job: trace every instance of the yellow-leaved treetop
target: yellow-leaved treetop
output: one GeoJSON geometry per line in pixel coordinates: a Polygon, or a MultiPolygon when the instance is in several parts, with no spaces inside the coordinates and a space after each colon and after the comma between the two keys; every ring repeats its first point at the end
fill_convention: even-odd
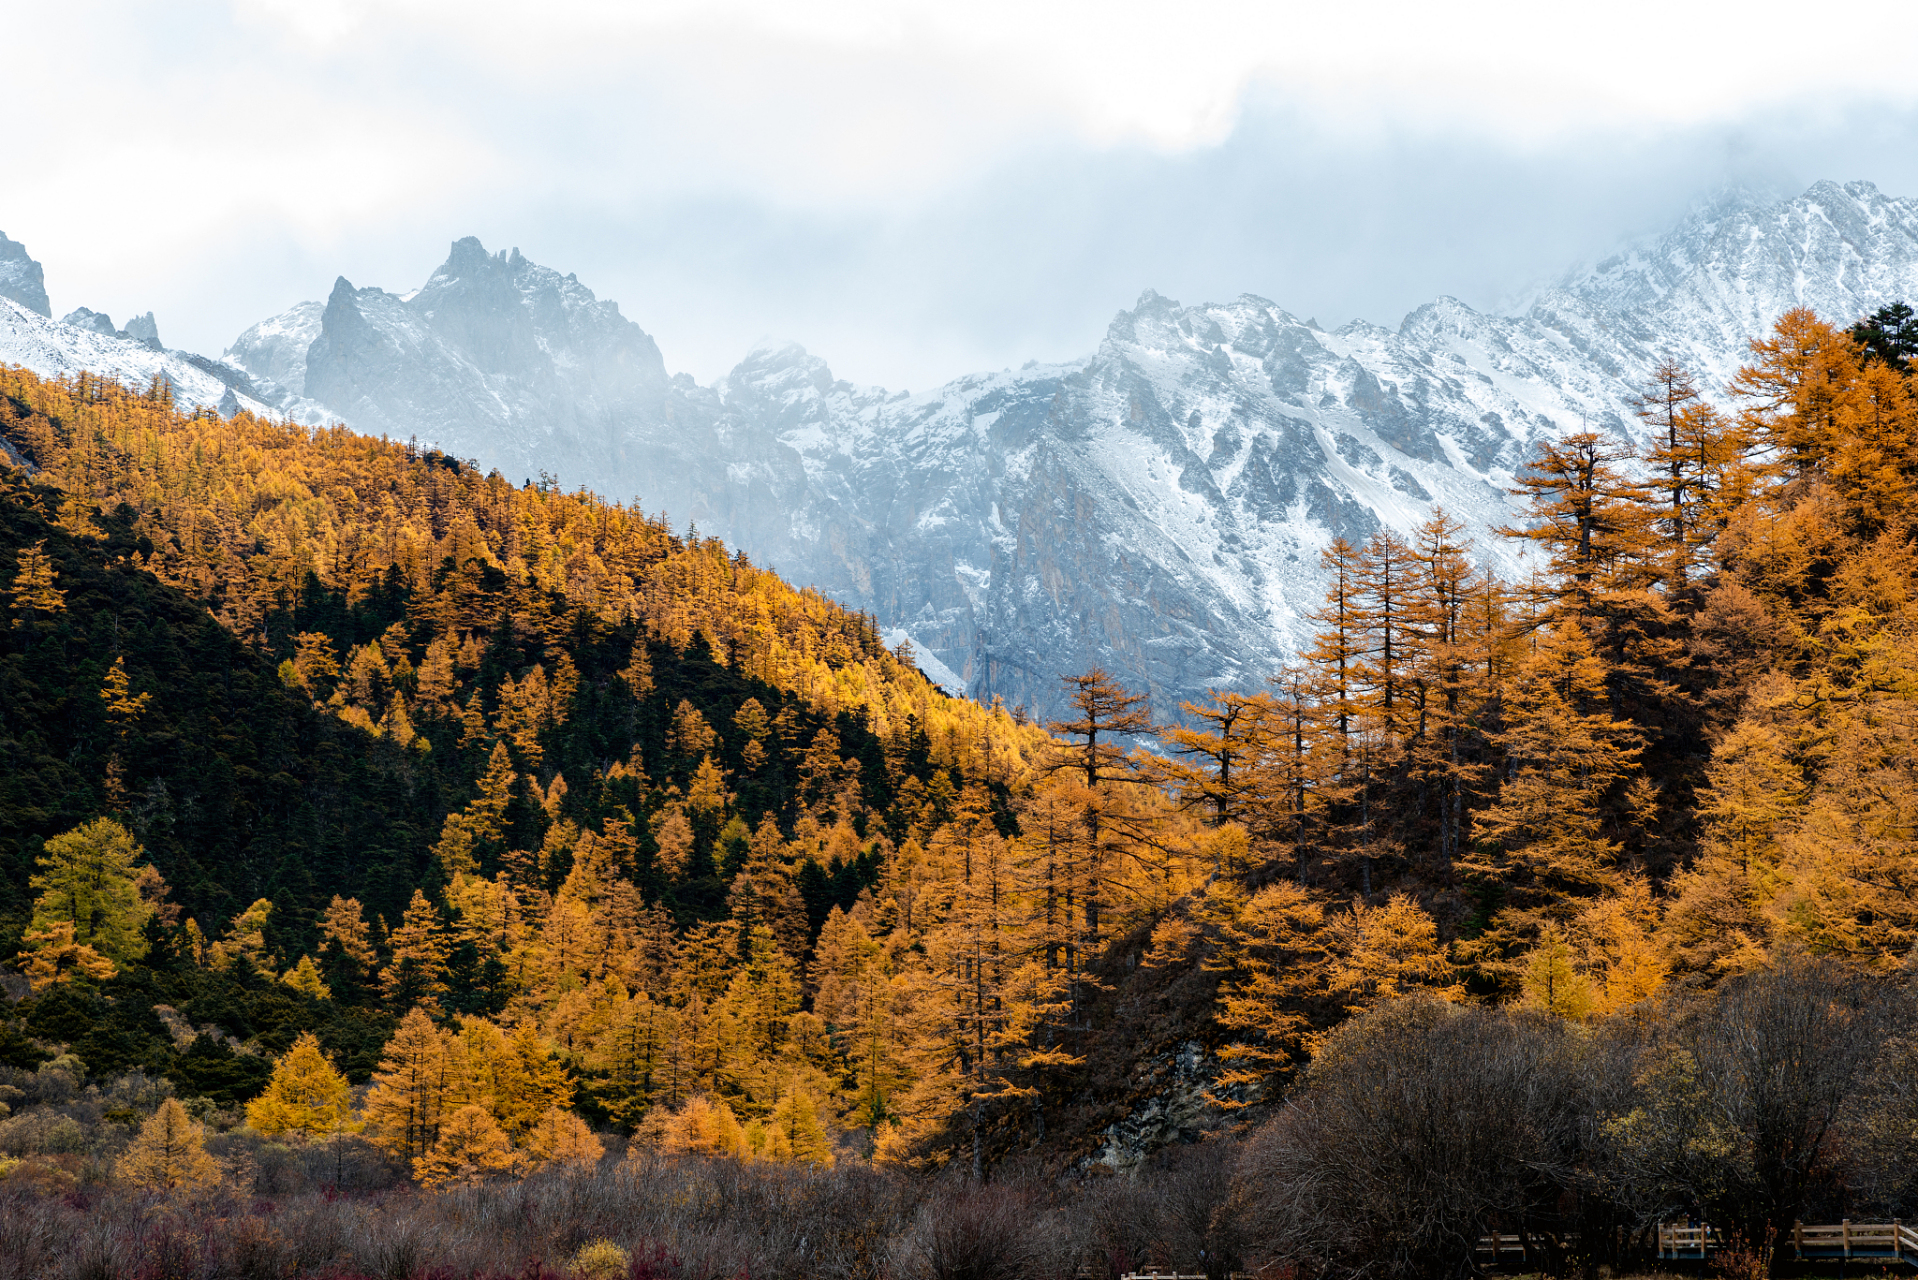
{"type": "Polygon", "coordinates": [[[264,928],[275,906],[269,899],[260,898],[233,919],[224,938],[208,947],[213,967],[223,969],[242,959],[264,975],[273,977],[273,968],[266,948],[264,928]]]}
{"type": "Polygon", "coordinates": [[[1575,933],[1585,952],[1585,969],[1592,977],[1596,1011],[1601,1014],[1615,1014],[1652,999],[1663,986],[1672,968],[1671,948],[1659,932],[1660,912],[1649,885],[1636,875],[1622,882],[1619,892],[1589,904],[1576,920],[1575,933]]]}
{"type": "Polygon", "coordinates": [[[113,819],[100,818],[48,840],[30,882],[37,895],[28,931],[44,933],[63,923],[71,927],[70,941],[119,964],[144,955],[146,945],[142,930],[155,908],[139,894],[141,848],[130,833],[113,819]]]}
{"type": "Polygon", "coordinates": [[[744,1154],[746,1147],[744,1131],[731,1107],[723,1101],[715,1103],[702,1093],[688,1098],[678,1111],[664,1119],[659,1138],[660,1148],[669,1153],[738,1156],[744,1154]]]}
{"type": "Polygon", "coordinates": [[[247,1105],[247,1121],[253,1128],[269,1136],[289,1134],[304,1140],[340,1133],[353,1125],[349,1083],[328,1060],[314,1034],[306,1031],[277,1062],[265,1090],[247,1105]]]}
{"type": "Polygon", "coordinates": [[[1602,823],[1601,800],[1636,771],[1640,745],[1635,727],[1612,716],[1605,681],[1605,670],[1581,621],[1568,614],[1543,633],[1506,695],[1507,728],[1497,738],[1506,777],[1495,802],[1476,814],[1472,852],[1460,861],[1461,868],[1504,885],[1507,904],[1493,932],[1535,930],[1541,921],[1569,916],[1579,899],[1594,897],[1615,886],[1617,846],[1602,823]]]}
{"type": "Polygon", "coordinates": [[[1462,1001],[1466,995],[1457,971],[1440,942],[1435,921],[1406,894],[1392,894],[1384,905],[1370,908],[1361,901],[1331,928],[1335,958],[1330,969],[1330,987],[1348,1000],[1354,1012],[1382,999],[1420,993],[1451,1001],[1462,1001]]]}
{"type": "Polygon", "coordinates": [[[73,923],[61,921],[40,930],[29,929],[22,937],[28,949],[20,954],[26,975],[35,991],[68,982],[78,976],[101,982],[118,972],[111,962],[92,948],[76,941],[73,923]]]}
{"type": "Polygon", "coordinates": [[[1560,1017],[1577,1020],[1590,1016],[1597,1009],[1598,997],[1590,978],[1577,968],[1575,951],[1561,930],[1549,923],[1540,930],[1537,943],[1525,958],[1521,972],[1522,1000],[1526,1005],[1560,1017]]]}
{"type": "Polygon", "coordinates": [[[14,628],[25,628],[38,615],[50,615],[65,611],[64,592],[57,587],[57,572],[45,550],[45,539],[19,551],[17,559],[15,576],[8,589],[14,628]]]}
{"type": "Polygon", "coordinates": [[[1237,1096],[1243,1091],[1261,1089],[1312,1045],[1311,1027],[1303,1009],[1306,1001],[1322,985],[1327,943],[1323,907],[1295,884],[1271,884],[1244,899],[1235,889],[1221,888],[1212,910],[1220,919],[1218,949],[1208,966],[1225,974],[1220,987],[1218,1020],[1238,1036],[1220,1054],[1226,1067],[1217,1084],[1217,1100],[1224,1106],[1246,1105],[1251,1099],[1237,1096]]]}
{"type": "Polygon", "coordinates": [[[776,1105],[767,1128],[768,1146],[767,1154],[775,1159],[830,1167],[836,1162],[833,1147],[819,1116],[818,1101],[807,1089],[790,1087],[776,1105]]]}
{"type": "Polygon", "coordinates": [[[109,807],[118,813],[126,807],[125,763],[132,729],[152,699],[151,693],[134,694],[123,657],[118,657],[108,671],[99,695],[105,704],[106,715],[114,736],[114,746],[108,761],[104,785],[109,807]]]}
{"type": "Polygon", "coordinates": [[[448,1117],[430,1151],[414,1161],[415,1176],[426,1187],[471,1186],[511,1172],[518,1162],[506,1134],[485,1108],[476,1104],[467,1104],[448,1117]]]}
{"type": "Polygon", "coordinates": [[[551,1047],[531,1021],[521,1021],[503,1041],[503,1050],[490,1065],[493,1081],[491,1111],[509,1134],[517,1139],[527,1133],[549,1109],[570,1107],[573,1088],[551,1047]]]}
{"type": "Polygon", "coordinates": [[[342,953],[357,964],[363,974],[370,972],[375,956],[362,906],[358,899],[346,898],[335,894],[320,921],[321,934],[330,942],[338,945],[342,953]]]}
{"type": "Polygon", "coordinates": [[[206,1150],[203,1127],[193,1122],[177,1099],[167,1098],[145,1123],[130,1146],[115,1164],[115,1173],[119,1180],[145,1189],[171,1191],[211,1186],[219,1181],[218,1167],[206,1150]]]}
{"type": "Polygon", "coordinates": [[[604,1154],[603,1144],[581,1118],[572,1112],[555,1107],[547,1110],[525,1136],[525,1153],[536,1165],[590,1170],[604,1154]]]}
{"type": "Polygon", "coordinates": [[[297,964],[281,976],[281,983],[312,999],[331,999],[331,991],[322,978],[317,967],[310,956],[303,956],[297,964]]]}
{"type": "Polygon", "coordinates": [[[404,1006],[420,998],[445,991],[444,975],[447,947],[436,909],[420,890],[416,889],[399,925],[388,938],[393,958],[380,978],[387,998],[396,1005],[404,1006]]]}

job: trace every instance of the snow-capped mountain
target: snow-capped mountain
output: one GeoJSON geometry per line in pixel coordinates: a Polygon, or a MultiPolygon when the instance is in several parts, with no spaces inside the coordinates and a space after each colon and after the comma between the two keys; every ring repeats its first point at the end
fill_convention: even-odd
{"type": "MultiPolygon", "coordinates": [[[[799,346],[761,348],[709,388],[668,373],[654,340],[574,278],[463,239],[423,287],[403,296],[348,284],[245,331],[222,358],[259,398],[304,421],[329,413],[362,430],[417,437],[522,479],[544,471],[718,534],[797,581],[816,585],[913,640],[949,684],[1045,712],[1057,706],[1057,676],[1101,662],[1150,695],[1163,715],[1210,687],[1252,687],[1292,655],[1323,587],[1318,554],[1335,535],[1358,541],[1383,524],[1407,531],[1440,503],[1476,529],[1481,552],[1514,569],[1514,549],[1488,531],[1513,515],[1506,487],[1538,437],[1587,424],[1633,435],[1629,397],[1660,355],[1671,352],[1716,385],[1737,368],[1748,340],[1795,304],[1847,322],[1889,301],[1918,297],[1918,202],[1887,197],[1868,183],[1820,184],[1791,200],[1728,192],[1672,229],[1542,287],[1519,315],[1487,315],[1447,297],[1416,309],[1394,330],[1358,322],[1329,333],[1259,297],[1184,307],[1149,291],[1115,319],[1092,355],[1066,364],[971,376],[913,397],[845,383],[799,346]]],[[[73,345],[104,338],[0,301],[0,356],[43,368],[55,358],[19,354],[43,325],[70,369],[157,354],[123,338],[109,353],[73,345]]],[[[0,298],[11,279],[0,243],[0,298]]]]}
{"type": "MultiPolygon", "coordinates": [[[[275,388],[263,391],[244,370],[189,353],[167,350],[160,341],[157,323],[151,310],[119,329],[107,315],[81,307],[55,322],[46,290],[42,264],[30,258],[24,245],[0,234],[0,362],[21,365],[47,378],[87,371],[132,385],[145,386],[157,375],[171,383],[176,402],[188,407],[212,406],[228,416],[242,408],[261,413],[283,412],[292,399],[275,388]]],[[[323,418],[316,406],[292,404],[314,422],[323,418]]]]}
{"type": "Polygon", "coordinates": [[[447,261],[421,288],[403,296],[338,280],[326,304],[306,303],[246,330],[225,353],[225,360],[288,393],[320,403],[358,430],[439,442],[516,474],[559,473],[574,481],[611,479],[623,469],[619,446],[634,424],[666,421],[670,379],[654,340],[575,280],[511,254],[488,255],[476,238],[456,242],[447,261]]]}
{"type": "MultiPolygon", "coordinates": [[[[84,371],[109,377],[132,386],[146,386],[158,375],[171,384],[176,403],[188,408],[211,407],[228,416],[244,407],[251,412],[279,416],[288,397],[260,389],[245,371],[194,354],[161,348],[151,312],[130,322],[126,329],[115,329],[108,317],[82,309],[58,322],[6,295],[0,295],[0,362],[21,365],[44,377],[66,376],[84,371]]],[[[319,421],[323,416],[311,406],[304,407],[308,421],[319,421]]]]}

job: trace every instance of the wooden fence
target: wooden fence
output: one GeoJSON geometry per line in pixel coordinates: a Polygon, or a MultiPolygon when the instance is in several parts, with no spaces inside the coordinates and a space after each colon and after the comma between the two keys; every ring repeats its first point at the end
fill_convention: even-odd
{"type": "Polygon", "coordinates": [[[1660,1260],[1698,1260],[1706,1258],[1710,1250],[1721,1248],[1726,1243],[1720,1229],[1711,1226],[1670,1223],[1656,1227],[1656,1253],[1660,1260]]]}
{"type": "MultiPolygon", "coordinates": [[[[1918,1229],[1897,1219],[1886,1223],[1857,1223],[1847,1220],[1834,1224],[1814,1224],[1794,1223],[1789,1242],[1798,1260],[1858,1258],[1896,1259],[1918,1265],[1918,1229]]],[[[1728,1243],[1720,1228],[1701,1225],[1662,1224],[1657,1229],[1657,1253],[1660,1260],[1699,1260],[1728,1243]]]]}
{"type": "Polygon", "coordinates": [[[1899,1220],[1883,1223],[1855,1223],[1847,1220],[1837,1224],[1809,1225],[1795,1222],[1792,1233],[1792,1245],[1799,1258],[1895,1258],[1918,1265],[1918,1229],[1899,1220]]]}
{"type": "MultiPolygon", "coordinates": [[[[1918,1268],[1918,1226],[1897,1220],[1881,1223],[1858,1223],[1847,1220],[1834,1224],[1794,1224],[1789,1240],[1777,1241],[1778,1249],[1789,1245],[1799,1260],[1860,1258],[1903,1261],[1918,1268]]],[[[1729,1245],[1728,1231],[1706,1224],[1665,1223],[1654,1228],[1656,1256],[1663,1261],[1701,1261],[1729,1245]]],[[[1527,1257],[1545,1242],[1545,1237],[1510,1234],[1482,1235],[1475,1251],[1496,1266],[1512,1255],[1527,1257]]],[[[1574,1236],[1559,1243],[1570,1243],[1574,1236]]]]}

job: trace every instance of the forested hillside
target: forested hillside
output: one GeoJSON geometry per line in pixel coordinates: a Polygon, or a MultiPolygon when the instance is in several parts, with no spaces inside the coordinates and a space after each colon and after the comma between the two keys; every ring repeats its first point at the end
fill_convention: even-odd
{"type": "MultiPolygon", "coordinates": [[[[1728,388],[1701,387],[1673,361],[1649,371],[1638,407],[1658,446],[1641,455],[1594,431],[1549,441],[1519,480],[1529,577],[1500,581],[1441,510],[1410,535],[1331,545],[1314,643],[1258,692],[1221,692],[1172,727],[1098,670],[1066,682],[1073,715],[1044,729],[937,692],[855,615],[644,515],[352,433],[174,410],[165,391],[0,371],[0,433],[39,470],[9,473],[0,526],[9,627],[0,645],[6,948],[24,972],[0,1052],[12,1066],[109,1076],[138,1068],[263,1134],[364,1135],[398,1169],[432,1185],[599,1157],[603,1136],[640,1151],[969,1171],[975,1181],[1022,1151],[1047,1168],[1132,1167],[1155,1146],[1274,1122],[1200,1218],[1237,1252],[1361,1270],[1393,1248],[1409,1275],[1500,1213],[1556,1214],[1574,1192],[1588,1229],[1609,1231],[1714,1195],[1761,1224],[1844,1187],[1832,1110],[1787,1177],[1764,1172],[1764,1134],[1718,1131],[1723,1165],[1753,1160],[1752,1190],[1683,1180],[1620,1119],[1694,1090],[1711,1037],[1661,1055],[1758,989],[1825,1009],[1887,1009],[1915,950],[1918,715],[1918,407],[1909,378],[1918,329],[1900,306],[1845,330],[1790,312],[1728,388]],[[1567,1149],[1512,1174],[1513,1201],[1370,1245],[1326,1237],[1357,1211],[1286,1151],[1346,1151],[1375,1080],[1443,1071],[1490,1044],[1560,1063],[1567,1149]]],[[[1847,1014],[1856,1085],[1896,1023],[1847,1014]]]]}
{"type": "MultiPolygon", "coordinates": [[[[126,875],[150,875],[100,956],[116,974],[96,989],[84,954],[54,961],[25,1026],[37,1036],[76,1001],[121,1037],[61,1036],[93,1071],[140,1064],[197,1088],[174,1062],[224,1043],[185,1028],[179,1055],[147,1006],[168,1002],[241,1044],[279,1053],[308,1026],[362,1079],[400,1016],[420,1005],[452,1032],[482,1025],[529,1036],[519,1051],[561,1072],[554,1097],[630,1127],[652,1106],[708,1093],[754,1122],[797,1089],[829,1124],[892,1134],[908,1156],[939,1136],[962,1101],[1073,1060],[1051,1046],[1094,988],[1086,972],[1112,934],[1185,887],[1190,849],[1172,846],[1145,863],[1097,865],[1103,846],[1063,854],[1007,844],[1051,761],[1052,739],[1003,712],[947,698],[878,642],[870,622],[658,522],[589,497],[479,475],[459,461],[349,434],[174,411],[161,384],[140,393],[89,379],[52,383],[6,373],[5,434],[39,469],[31,484],[15,475],[6,510],[13,557],[9,675],[9,919],[34,957],[89,943],[108,923],[75,919],[78,938],[46,937],[50,895],[33,870],[49,837],[78,830],[82,862],[118,839],[126,875]],[[161,981],[175,984],[121,1000],[117,984],[161,981]]],[[[269,1060],[241,1052],[237,1066],[256,1088],[269,1060]]],[[[1117,807],[1170,810],[1143,791],[1117,807]]]]}

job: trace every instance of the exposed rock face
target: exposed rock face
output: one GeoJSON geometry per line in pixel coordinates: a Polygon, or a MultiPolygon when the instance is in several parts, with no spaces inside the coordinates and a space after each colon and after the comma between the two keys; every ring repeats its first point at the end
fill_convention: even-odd
{"type": "Polygon", "coordinates": [[[131,319],[121,332],[122,336],[141,343],[152,350],[161,351],[165,349],[159,338],[156,319],[150,310],[149,312],[131,319]]]}
{"type": "MultiPolygon", "coordinates": [[[[483,460],[519,478],[553,471],[574,482],[619,476],[635,469],[620,449],[634,423],[670,428],[669,379],[656,344],[610,302],[601,302],[574,278],[529,263],[518,253],[489,255],[475,238],[456,242],[448,259],[423,288],[406,298],[337,281],[300,366],[300,393],[326,405],[359,430],[438,440],[461,450],[484,442],[483,460]]],[[[268,377],[291,379],[295,365],[288,351],[269,367],[268,377]]],[[[304,326],[291,314],[274,323],[292,337],[304,326]]],[[[234,359],[249,358],[236,343],[234,359]]]]}
{"type": "Polygon", "coordinates": [[[250,327],[240,335],[224,355],[230,362],[246,370],[264,387],[270,385],[294,396],[303,396],[307,351],[319,335],[324,304],[306,301],[280,315],[250,327]]]}
{"type": "Polygon", "coordinates": [[[62,317],[60,323],[91,333],[109,337],[124,336],[113,323],[110,317],[104,313],[95,312],[85,307],[80,307],[62,317]]]}
{"type": "Polygon", "coordinates": [[[153,351],[165,351],[159,337],[155,317],[151,311],[129,321],[125,328],[116,328],[109,316],[81,306],[60,319],[61,324],[87,332],[107,337],[115,337],[137,342],[153,351]]]}
{"type": "Polygon", "coordinates": [[[243,334],[227,357],[261,381],[320,403],[359,429],[417,436],[523,479],[544,470],[715,532],[799,582],[814,584],[909,635],[965,680],[970,693],[1055,711],[1059,674],[1105,663],[1168,714],[1209,687],[1253,687],[1292,653],[1323,587],[1318,555],[1335,535],[1359,540],[1383,524],[1407,531],[1440,503],[1475,529],[1482,552],[1515,571],[1514,550],[1489,532],[1513,514],[1505,488],[1538,437],[1588,424],[1633,435],[1629,396],[1660,354],[1670,350],[1715,384],[1737,367],[1748,341],[1794,304],[1846,322],[1888,301],[1918,296],[1918,202],[1888,198],[1867,183],[1819,184],[1792,201],[1728,194],[1671,231],[1545,288],[1520,316],[1491,316],[1444,297],[1412,312],[1395,331],[1359,322],[1329,333],[1260,298],[1185,307],[1150,292],[1114,320],[1094,354],[1071,364],[965,377],[918,397],[847,385],[798,346],[757,350],[710,389],[668,375],[651,339],[573,279],[463,240],[423,289],[407,298],[340,282],[324,307],[312,302],[243,334]]]}
{"type": "Polygon", "coordinates": [[[9,238],[0,231],[0,298],[10,299],[43,317],[51,318],[50,302],[45,289],[42,265],[29,256],[24,245],[9,238]]]}
{"type": "Polygon", "coordinates": [[[1086,1166],[1102,1165],[1120,1174],[1132,1174],[1158,1150],[1179,1143],[1196,1141],[1203,1132],[1217,1128],[1225,1114],[1212,1099],[1211,1088],[1218,1073],[1199,1042],[1191,1040],[1170,1053],[1159,1055],[1138,1065],[1161,1087],[1132,1107],[1124,1117],[1098,1133],[1098,1148],[1082,1163],[1086,1166]]]}

